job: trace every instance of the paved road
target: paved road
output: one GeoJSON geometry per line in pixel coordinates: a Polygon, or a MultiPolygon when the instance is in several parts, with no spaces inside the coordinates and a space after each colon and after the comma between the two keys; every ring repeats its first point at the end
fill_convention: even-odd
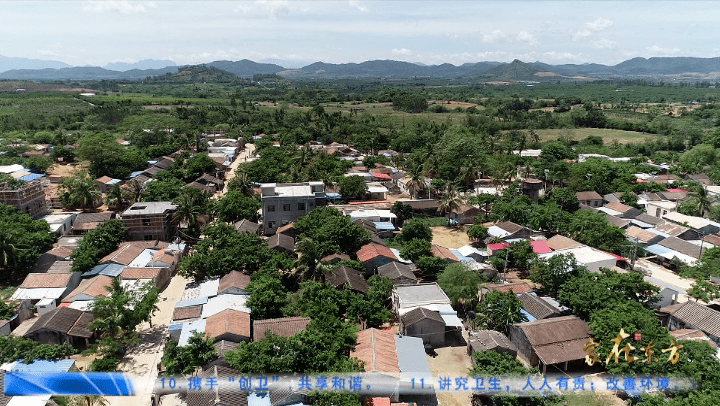
{"type": "Polygon", "coordinates": [[[227,193],[227,188],[228,184],[235,176],[235,171],[240,164],[246,162],[248,157],[253,157],[255,148],[254,144],[245,144],[245,148],[237,157],[233,163],[229,166],[225,176],[224,188],[222,192],[223,195],[227,193]]]}
{"type": "Polygon", "coordinates": [[[640,259],[636,262],[636,267],[640,267],[647,271],[646,276],[643,278],[648,282],[652,283],[662,288],[668,288],[676,290],[680,293],[678,300],[680,302],[685,302],[689,300],[689,298],[686,293],[691,287],[694,281],[681,277],[675,273],[661,266],[646,260],[640,259]]]}
{"type": "Polygon", "coordinates": [[[158,374],[157,365],[163,356],[168,327],[171,321],[175,304],[181,299],[187,280],[177,274],[161,294],[158,306],[159,310],[152,316],[152,328],[146,322],[139,327],[143,340],[142,344],[126,355],[119,367],[119,371],[128,372],[137,377],[141,377],[138,381],[143,383],[142,388],[135,388],[144,395],[130,398],[126,397],[107,397],[109,406],[152,405],[150,394],[158,374]]]}

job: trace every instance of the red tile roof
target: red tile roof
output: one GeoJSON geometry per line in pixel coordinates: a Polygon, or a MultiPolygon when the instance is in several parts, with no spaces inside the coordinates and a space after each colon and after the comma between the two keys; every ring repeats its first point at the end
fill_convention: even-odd
{"type": "Polygon", "coordinates": [[[394,334],[372,328],[361,331],[358,335],[357,340],[357,345],[353,351],[349,355],[362,361],[366,372],[400,373],[400,371],[394,334]]]}
{"type": "Polygon", "coordinates": [[[164,268],[148,268],[144,267],[134,268],[130,268],[128,267],[123,270],[120,276],[122,280],[146,279],[150,279],[157,278],[159,274],[164,268]]]}
{"type": "Polygon", "coordinates": [[[459,262],[456,256],[452,254],[452,252],[447,248],[437,245],[432,245],[431,249],[433,256],[454,262],[459,262]]]}
{"type": "Polygon", "coordinates": [[[357,252],[357,256],[359,261],[364,262],[369,261],[375,258],[382,256],[395,260],[397,259],[391,250],[387,247],[382,246],[377,244],[372,243],[364,246],[357,252]]]}
{"type": "Polygon", "coordinates": [[[33,273],[29,273],[26,277],[22,284],[21,283],[20,288],[30,289],[37,288],[62,288],[67,287],[72,275],[71,273],[63,274],[33,273]]]}
{"type": "Polygon", "coordinates": [[[495,284],[488,284],[484,286],[484,289],[487,289],[488,292],[497,291],[504,292],[506,293],[511,291],[515,294],[519,294],[531,292],[534,290],[525,282],[515,282],[517,283],[495,284]]]}
{"type": "MultiPolygon", "coordinates": [[[[79,286],[64,298],[62,302],[72,302],[73,297],[80,294],[84,294],[95,298],[107,296],[108,292],[108,289],[111,285],[113,278],[105,275],[97,275],[95,277],[82,281],[79,286]]],[[[58,275],[57,273],[52,275],[58,275]]]]}
{"type": "Polygon", "coordinates": [[[250,314],[245,312],[228,309],[207,318],[205,332],[209,337],[214,338],[218,337],[224,334],[228,333],[249,338],[251,337],[250,332],[251,329],[250,314]]]}
{"type": "Polygon", "coordinates": [[[300,332],[305,330],[306,326],[311,322],[311,318],[301,317],[288,317],[284,318],[280,318],[260,320],[255,320],[253,324],[253,341],[256,342],[264,338],[268,331],[276,334],[282,337],[290,337],[300,332]]]}

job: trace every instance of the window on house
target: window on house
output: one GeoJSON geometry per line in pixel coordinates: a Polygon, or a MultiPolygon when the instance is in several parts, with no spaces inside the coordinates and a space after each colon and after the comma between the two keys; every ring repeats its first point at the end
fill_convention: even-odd
{"type": "Polygon", "coordinates": [[[154,240],[154,236],[152,235],[144,235],[144,239],[145,241],[149,241],[154,240]]]}
{"type": "Polygon", "coordinates": [[[148,219],[142,219],[142,225],[147,227],[151,225],[151,221],[148,219]]]}
{"type": "Polygon", "coordinates": [[[268,228],[272,229],[276,227],[275,226],[276,222],[274,221],[270,221],[268,224],[268,228]]]}
{"type": "Polygon", "coordinates": [[[292,210],[290,208],[290,204],[283,204],[283,211],[288,211],[292,210]]]}
{"type": "Polygon", "coordinates": [[[275,210],[275,206],[273,205],[268,205],[267,211],[270,212],[274,212],[275,210]]]}
{"type": "Polygon", "coordinates": [[[305,203],[298,203],[298,209],[299,211],[303,211],[307,208],[306,207],[305,203]]]}
{"type": "Polygon", "coordinates": [[[283,226],[288,224],[289,222],[289,220],[282,220],[282,224],[283,226]]]}

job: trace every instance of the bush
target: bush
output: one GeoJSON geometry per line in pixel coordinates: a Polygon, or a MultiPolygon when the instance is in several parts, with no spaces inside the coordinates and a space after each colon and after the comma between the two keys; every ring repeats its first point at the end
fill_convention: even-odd
{"type": "Polygon", "coordinates": [[[433,236],[432,231],[428,225],[423,222],[416,219],[413,219],[405,224],[399,236],[401,240],[406,241],[410,241],[414,239],[418,239],[422,240],[431,241],[433,236]]]}
{"type": "Polygon", "coordinates": [[[108,355],[106,357],[94,359],[90,366],[90,371],[95,372],[112,372],[116,371],[118,364],[119,366],[120,361],[117,357],[108,355]]]}

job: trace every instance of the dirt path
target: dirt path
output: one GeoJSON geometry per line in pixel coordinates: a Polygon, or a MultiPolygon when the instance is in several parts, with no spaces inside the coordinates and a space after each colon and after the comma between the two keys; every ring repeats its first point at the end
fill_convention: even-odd
{"type": "Polygon", "coordinates": [[[119,371],[128,372],[139,379],[136,380],[143,386],[135,389],[141,395],[132,398],[124,397],[107,397],[109,406],[150,405],[153,386],[158,375],[157,364],[161,361],[164,351],[165,338],[167,334],[167,329],[171,321],[175,304],[181,299],[187,280],[181,276],[175,275],[167,287],[160,295],[160,300],[157,305],[159,309],[152,317],[152,327],[145,322],[139,327],[142,337],[142,343],[127,354],[119,366],[119,371]]]}
{"type": "MultiPolygon", "coordinates": [[[[444,376],[455,377],[466,376],[468,371],[471,367],[471,361],[468,355],[466,346],[459,346],[455,347],[448,347],[435,349],[439,356],[434,358],[429,356],[428,357],[431,372],[434,378],[444,376]]],[[[437,391],[437,397],[439,406],[467,406],[471,404],[471,392],[467,391],[463,392],[443,391],[437,391]]],[[[463,337],[467,333],[463,330],[463,337]]]]}
{"type": "Polygon", "coordinates": [[[470,244],[470,240],[462,227],[431,227],[433,234],[433,238],[432,243],[448,248],[455,249],[462,247],[462,246],[470,244]]]}
{"type": "Polygon", "coordinates": [[[227,193],[227,187],[230,182],[235,176],[235,171],[241,163],[244,163],[248,157],[253,157],[255,148],[254,144],[245,144],[245,148],[237,157],[231,164],[228,168],[228,172],[226,172],[225,180],[224,184],[224,188],[222,192],[223,195],[227,193]]]}

